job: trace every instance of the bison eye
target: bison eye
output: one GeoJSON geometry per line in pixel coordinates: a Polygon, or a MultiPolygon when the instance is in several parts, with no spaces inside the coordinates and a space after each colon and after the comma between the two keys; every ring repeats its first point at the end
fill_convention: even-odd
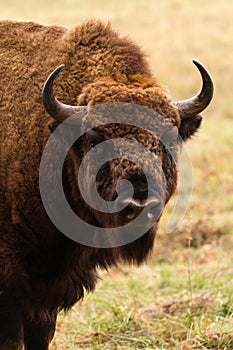
{"type": "Polygon", "coordinates": [[[129,220],[132,220],[134,218],[135,214],[133,208],[129,207],[127,207],[123,210],[122,214],[129,220]]]}
{"type": "Polygon", "coordinates": [[[99,132],[93,129],[92,130],[88,130],[86,133],[86,138],[89,150],[91,148],[92,148],[98,144],[104,141],[105,139],[102,133],[99,132]]]}
{"type": "Polygon", "coordinates": [[[169,151],[173,151],[177,143],[178,139],[178,128],[176,127],[171,127],[163,133],[161,137],[161,142],[169,151]]]}

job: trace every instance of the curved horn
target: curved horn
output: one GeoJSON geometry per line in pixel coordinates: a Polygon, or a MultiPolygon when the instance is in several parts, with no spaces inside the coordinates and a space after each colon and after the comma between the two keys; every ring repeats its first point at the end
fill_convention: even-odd
{"type": "Polygon", "coordinates": [[[64,64],[58,66],[49,76],[44,85],[42,93],[43,99],[43,103],[44,107],[50,116],[60,122],[62,122],[66,119],[74,114],[84,110],[87,106],[72,106],[64,104],[60,102],[54,97],[53,90],[53,85],[56,78],[64,66],[64,64]]]}
{"type": "Polygon", "coordinates": [[[199,71],[201,75],[202,79],[202,88],[198,95],[186,100],[171,103],[174,105],[178,108],[180,115],[182,119],[191,116],[201,113],[209,104],[211,102],[213,95],[214,88],[212,79],[210,75],[203,65],[197,61],[193,60],[194,65],[195,64],[199,71]]]}

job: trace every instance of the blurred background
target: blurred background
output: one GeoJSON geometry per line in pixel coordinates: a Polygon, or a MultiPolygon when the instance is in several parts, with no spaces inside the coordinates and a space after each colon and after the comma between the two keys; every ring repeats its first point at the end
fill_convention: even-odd
{"type": "Polygon", "coordinates": [[[91,348],[96,349],[125,349],[134,348],[161,349],[177,347],[181,349],[233,349],[231,314],[232,287],[233,215],[233,118],[232,114],[233,46],[233,2],[228,0],[146,0],[110,0],[23,0],[0,0],[0,19],[31,20],[48,25],[53,24],[72,27],[89,18],[96,18],[111,22],[121,35],[130,37],[146,51],[152,70],[162,83],[167,85],[174,100],[185,99],[197,93],[201,85],[200,77],[192,62],[192,58],[198,60],[206,66],[213,78],[215,87],[214,100],[203,114],[203,125],[199,134],[190,141],[188,145],[194,173],[194,189],[189,209],[182,223],[172,235],[165,235],[166,221],[174,204],[171,202],[162,220],[152,261],[147,267],[112,272],[98,288],[96,296],[88,297],[81,310],[77,307],[68,319],[60,319],[53,347],[59,349],[91,348]],[[190,304],[190,300],[197,305],[196,309],[190,304]],[[168,305],[173,305],[174,309],[171,313],[168,305]],[[165,309],[158,309],[158,305],[163,305],[165,309]],[[197,298],[204,293],[205,299],[197,298]],[[77,322],[82,329],[77,330],[77,322]],[[106,305],[106,292],[109,300],[106,305]],[[63,328],[59,333],[61,323],[63,328]]]}

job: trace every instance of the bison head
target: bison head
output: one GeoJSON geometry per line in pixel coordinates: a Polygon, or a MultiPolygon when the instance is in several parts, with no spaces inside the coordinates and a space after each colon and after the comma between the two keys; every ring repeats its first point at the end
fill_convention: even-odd
{"type": "Polygon", "coordinates": [[[96,227],[108,229],[108,236],[109,247],[121,246],[121,257],[139,262],[143,260],[152,246],[157,226],[165,205],[175,190],[177,182],[177,161],[178,153],[183,141],[185,141],[197,131],[201,122],[200,112],[204,110],[211,101],[213,93],[213,83],[208,73],[202,65],[194,61],[201,74],[203,82],[202,91],[196,96],[188,100],[177,102],[171,102],[165,90],[154,78],[137,75],[129,77],[120,76],[108,78],[103,78],[85,87],[79,98],[79,104],[84,106],[69,106],[58,101],[53,94],[53,83],[62,66],[58,67],[50,76],[45,84],[43,92],[43,100],[45,108],[55,121],[49,124],[52,131],[61,123],[65,121],[81,130],[79,139],[75,141],[70,152],[70,163],[73,168],[73,185],[76,189],[68,189],[77,194],[71,208],[80,216],[82,220],[90,223],[96,227]],[[112,235],[118,227],[124,228],[121,237],[112,235]],[[83,167],[83,160],[90,156],[83,167]]]}

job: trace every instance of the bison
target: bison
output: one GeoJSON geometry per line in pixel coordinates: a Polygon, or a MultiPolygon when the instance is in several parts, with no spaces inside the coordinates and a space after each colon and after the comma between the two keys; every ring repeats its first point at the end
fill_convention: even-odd
{"type": "MultiPolygon", "coordinates": [[[[93,291],[98,278],[97,269],[107,269],[120,263],[138,264],[145,261],[152,249],[158,223],[165,205],[175,190],[177,182],[177,166],[175,160],[179,151],[178,133],[184,141],[194,135],[201,123],[201,113],[211,101],[213,93],[213,82],[205,69],[199,62],[195,63],[202,76],[203,84],[201,92],[193,98],[178,102],[172,102],[167,91],[152,73],[146,57],[141,48],[128,38],[121,37],[109,25],[93,19],[71,29],[55,26],[46,26],[30,22],[0,21],[0,79],[1,83],[0,104],[1,125],[0,200],[0,349],[47,350],[55,332],[57,313],[62,309],[67,310],[84,295],[84,291],[93,291]],[[42,202],[39,183],[39,167],[46,143],[66,121],[73,117],[77,122],[71,132],[98,120],[102,108],[95,110],[95,106],[105,106],[110,103],[123,103],[128,108],[137,105],[161,115],[163,121],[169,124],[168,142],[164,145],[157,136],[143,128],[128,124],[113,123],[97,125],[85,131],[72,145],[67,153],[62,172],[62,182],[67,201],[74,212],[93,227],[112,228],[126,224],[136,218],[142,209],[146,209],[148,221],[154,219],[152,227],[145,226],[145,234],[125,244],[106,247],[85,244],[67,237],[50,219],[42,202]],[[106,162],[99,170],[95,179],[98,192],[106,202],[116,201],[119,196],[126,207],[115,213],[105,213],[88,205],[82,197],[77,178],[82,159],[91,150],[107,139],[110,143],[115,137],[134,141],[143,145],[157,162],[154,170],[150,162],[146,165],[154,186],[150,194],[143,171],[137,163],[138,154],[129,160],[122,155],[106,162]],[[124,179],[131,182],[134,190],[132,199],[122,184],[124,179]],[[166,181],[166,189],[161,185],[162,174],[166,181]],[[175,155],[171,156],[169,147],[174,150],[175,155]]],[[[86,170],[81,180],[88,190],[92,176],[92,164],[86,170]]],[[[58,148],[66,147],[62,131],[57,138],[58,148]]],[[[48,183],[53,184],[53,173],[48,174],[48,183]]],[[[60,199],[54,196],[54,204],[60,199]]],[[[146,118],[143,113],[138,118],[146,118]]],[[[54,155],[58,152],[54,147],[54,155]]],[[[65,130],[69,129],[68,123],[65,130]]]]}

